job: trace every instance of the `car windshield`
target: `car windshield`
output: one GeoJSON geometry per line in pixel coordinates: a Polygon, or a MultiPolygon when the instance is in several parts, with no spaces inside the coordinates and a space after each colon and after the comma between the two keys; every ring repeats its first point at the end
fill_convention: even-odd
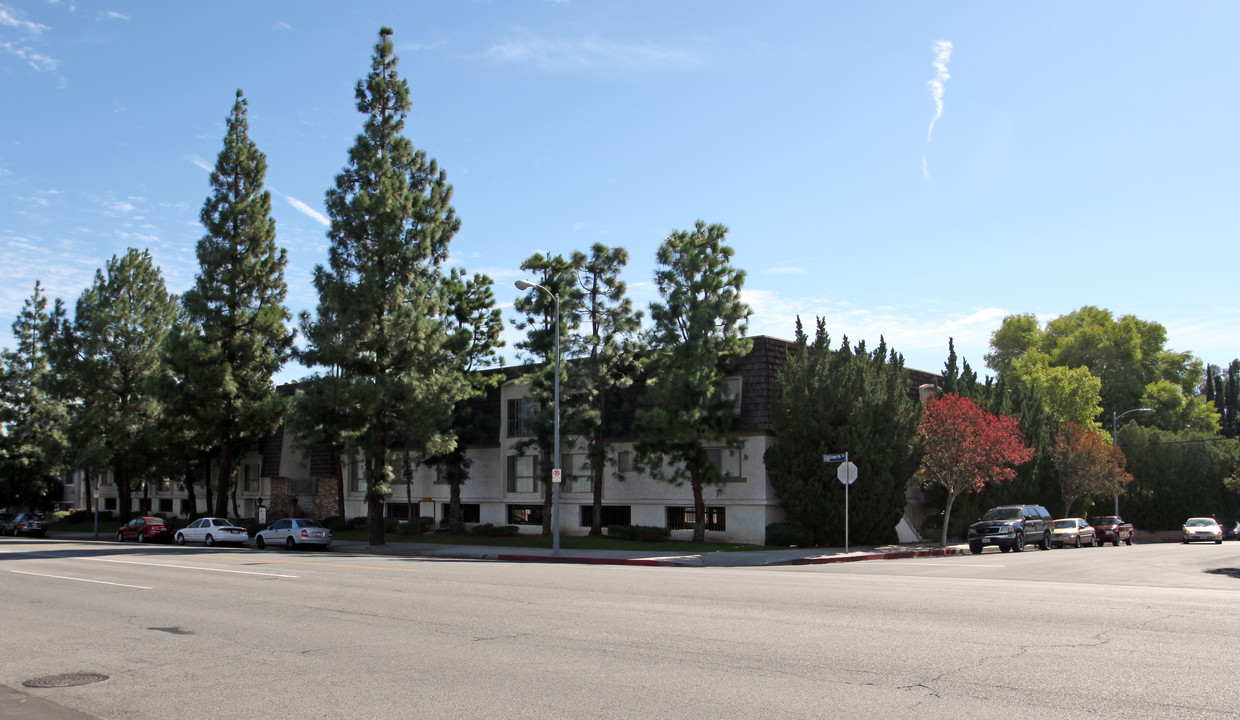
{"type": "Polygon", "coordinates": [[[1006,520],[1019,519],[1021,515],[1019,508],[996,508],[989,511],[982,516],[982,520],[1006,520]]]}
{"type": "Polygon", "coordinates": [[[1193,518],[1186,521],[1186,526],[1193,527],[1206,527],[1216,525],[1215,521],[1209,519],[1193,518]]]}
{"type": "Polygon", "coordinates": [[[1054,522],[1054,527],[1058,529],[1071,529],[1077,527],[1077,523],[1073,520],[1058,520],[1054,522]]]}
{"type": "Polygon", "coordinates": [[[309,519],[299,521],[300,526],[305,527],[323,527],[320,523],[315,520],[309,519]]]}

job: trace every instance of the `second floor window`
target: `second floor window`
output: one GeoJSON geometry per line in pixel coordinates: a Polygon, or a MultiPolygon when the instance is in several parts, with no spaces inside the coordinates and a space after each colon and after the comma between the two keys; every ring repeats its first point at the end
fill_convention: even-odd
{"type": "Polygon", "coordinates": [[[532,421],[538,410],[538,403],[532,398],[509,399],[507,409],[507,433],[508,437],[519,436],[529,436],[534,434],[532,421]]]}
{"type": "Polygon", "coordinates": [[[509,492],[536,492],[536,479],[537,465],[536,458],[531,455],[509,455],[508,460],[507,488],[509,492]]]}

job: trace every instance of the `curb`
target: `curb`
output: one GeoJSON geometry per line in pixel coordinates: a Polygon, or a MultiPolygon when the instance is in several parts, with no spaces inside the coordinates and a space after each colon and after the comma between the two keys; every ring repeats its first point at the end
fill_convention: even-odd
{"type": "Polygon", "coordinates": [[[888,560],[946,556],[963,554],[967,552],[956,548],[941,548],[930,550],[901,551],[886,553],[873,553],[861,555],[853,555],[813,558],[802,558],[790,560],[787,564],[794,565],[821,564],[829,564],[875,560],[888,560]]]}
{"type": "Polygon", "coordinates": [[[594,558],[567,556],[521,555],[505,554],[499,554],[496,558],[501,561],[581,564],[653,566],[662,567],[684,566],[682,563],[649,559],[599,558],[594,558]]]}

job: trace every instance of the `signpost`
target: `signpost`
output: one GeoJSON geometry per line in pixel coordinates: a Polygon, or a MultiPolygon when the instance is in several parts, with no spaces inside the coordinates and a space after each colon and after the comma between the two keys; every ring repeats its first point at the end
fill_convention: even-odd
{"type": "Polygon", "coordinates": [[[836,462],[841,463],[837,470],[837,478],[845,487],[845,552],[849,551],[849,487],[858,477],[857,466],[848,460],[848,452],[838,454],[823,454],[823,463],[836,462]]]}

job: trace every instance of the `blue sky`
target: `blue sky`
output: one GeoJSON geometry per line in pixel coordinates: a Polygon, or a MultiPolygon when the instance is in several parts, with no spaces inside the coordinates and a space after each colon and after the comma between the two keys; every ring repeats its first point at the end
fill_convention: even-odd
{"type": "Polygon", "coordinates": [[[1008,313],[1035,313],[1045,320],[1090,304],[1164,324],[1172,347],[1221,365],[1240,355],[1240,314],[1235,291],[1240,147],[1240,56],[1234,48],[1240,5],[1232,2],[939,3],[660,1],[337,3],[289,0],[180,2],[0,0],[0,345],[11,345],[9,326],[37,279],[71,304],[109,257],[131,247],[151,249],[173,293],[190,287],[197,267],[198,218],[236,89],[246,93],[252,137],[266,156],[279,242],[288,252],[289,304],[295,312],[315,308],[312,269],[327,258],[323,200],[362,125],[352,90],[365,75],[379,26],[390,25],[413,103],[405,134],[446,169],[463,228],[452,244],[452,263],[490,275],[509,314],[521,261],[536,251],[568,254],[599,242],[628,249],[630,294],[641,307],[656,299],[651,282],[656,248],[668,233],[702,220],[727,224],[735,263],[748,272],[744,297],[754,310],[749,333],[792,338],[795,317],[825,317],[834,342],[885,339],[913,368],[940,371],[952,336],[960,353],[980,370],[990,335],[1008,313]]]}

